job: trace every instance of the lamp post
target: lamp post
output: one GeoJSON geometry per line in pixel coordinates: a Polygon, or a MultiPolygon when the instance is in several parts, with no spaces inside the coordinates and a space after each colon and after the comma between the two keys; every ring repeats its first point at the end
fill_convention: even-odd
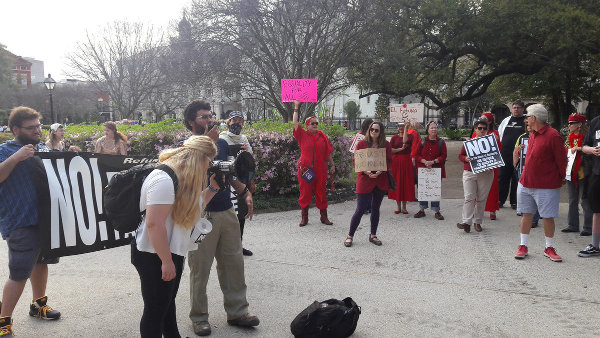
{"type": "Polygon", "coordinates": [[[221,119],[225,118],[224,110],[224,106],[225,100],[222,98],[220,102],[221,104],[221,119]]]}
{"type": "Polygon", "coordinates": [[[266,102],[265,100],[266,96],[266,92],[264,91],[262,92],[263,108],[263,121],[266,121],[266,102]]]}
{"type": "Polygon", "coordinates": [[[54,113],[53,110],[53,97],[52,93],[54,89],[56,82],[56,81],[51,78],[51,74],[48,74],[48,76],[43,82],[49,92],[50,105],[51,113],[51,119],[52,123],[55,123],[54,113]]]}

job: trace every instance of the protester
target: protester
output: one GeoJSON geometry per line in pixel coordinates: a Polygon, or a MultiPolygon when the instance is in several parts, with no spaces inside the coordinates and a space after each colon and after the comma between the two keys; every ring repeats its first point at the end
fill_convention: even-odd
{"type": "MultiPolygon", "coordinates": [[[[488,170],[476,174],[472,172],[472,169],[470,164],[471,158],[467,156],[466,149],[464,144],[458,157],[460,161],[464,163],[463,179],[464,199],[462,213],[462,223],[457,223],[457,227],[464,230],[464,232],[469,233],[472,224],[475,231],[482,232],[482,222],[487,199],[490,192],[490,188],[493,184],[494,176],[494,170],[488,170]]],[[[488,129],[489,123],[489,119],[480,119],[474,123],[475,133],[475,137],[482,137],[489,133],[488,129]]]]}
{"type": "Polygon", "coordinates": [[[316,116],[310,116],[305,121],[306,130],[299,125],[298,120],[298,111],[300,103],[297,99],[294,104],[293,125],[293,134],[299,145],[301,153],[298,163],[298,178],[300,191],[299,204],[302,209],[300,227],[305,226],[308,222],[308,211],[314,195],[317,208],[320,210],[320,222],[327,225],[333,224],[328,218],[327,210],[328,206],[326,191],[326,185],[328,177],[327,161],[331,167],[330,172],[333,176],[335,172],[335,167],[332,156],[333,148],[328,138],[322,131],[318,130],[318,126],[319,122],[316,116]],[[309,173],[314,176],[310,182],[307,182],[306,177],[309,173]]]}
{"type": "MultiPolygon", "coordinates": [[[[188,262],[190,269],[190,298],[191,308],[189,316],[193,324],[194,332],[200,336],[206,336],[211,334],[211,326],[208,320],[209,316],[208,309],[207,285],[213,261],[217,260],[217,273],[223,296],[224,308],[227,314],[227,324],[244,327],[258,326],[260,322],[258,318],[248,313],[248,303],[246,297],[246,288],[240,229],[239,223],[230,198],[230,184],[244,201],[248,209],[247,218],[251,220],[254,212],[252,196],[246,185],[229,177],[215,195],[206,207],[206,218],[212,223],[212,230],[198,246],[197,250],[190,251],[188,255],[188,262]]],[[[217,126],[214,125],[214,117],[209,102],[197,100],[188,104],[184,111],[184,123],[187,129],[191,131],[193,135],[205,135],[210,137],[217,146],[218,152],[215,160],[227,160],[229,155],[229,146],[225,140],[218,138],[217,126]]]]}
{"type": "Polygon", "coordinates": [[[406,207],[408,201],[415,201],[414,170],[410,155],[414,139],[413,135],[409,134],[410,122],[398,124],[398,134],[392,136],[390,141],[392,156],[392,167],[391,171],[396,183],[396,190],[388,190],[388,198],[397,201],[397,207],[396,214],[408,214],[406,207]]]}
{"type": "Polygon", "coordinates": [[[116,155],[126,155],[127,153],[128,141],[126,136],[122,133],[117,131],[117,127],[115,123],[111,121],[108,121],[103,124],[103,128],[105,135],[101,137],[96,141],[95,152],[98,153],[116,155]]]}
{"type": "Polygon", "coordinates": [[[582,157],[587,156],[582,153],[583,141],[587,133],[586,119],[584,115],[573,113],[568,117],[568,125],[570,133],[566,141],[566,151],[576,155],[570,174],[571,178],[567,183],[569,198],[568,226],[560,231],[565,232],[579,232],[579,206],[578,206],[580,199],[584,214],[584,218],[583,233],[591,233],[593,213],[590,208],[588,194],[584,194],[587,184],[587,178],[585,174],[585,162],[582,157]]]}
{"type": "Polygon", "coordinates": [[[140,324],[140,337],[180,337],[176,317],[176,298],[184,265],[184,259],[188,251],[197,249],[196,242],[201,232],[196,226],[204,212],[205,205],[210,201],[219,187],[214,174],[210,177],[210,188],[207,184],[207,171],[211,161],[217,153],[217,148],[208,136],[191,136],[181,147],[163,151],[159,157],[159,162],[165,164],[175,172],[178,180],[178,186],[175,192],[173,179],[164,171],[156,169],[147,176],[141,187],[140,209],[147,211],[136,234],[136,240],[132,241],[131,260],[140,277],[142,298],[144,302],[144,309],[140,324]]]}
{"type": "Polygon", "coordinates": [[[50,148],[51,151],[63,151],[67,146],[69,151],[78,152],[82,150],[76,146],[68,146],[66,141],[64,140],[65,132],[63,125],[55,123],[50,126],[50,130],[47,139],[46,146],[50,148]]]}
{"type": "MultiPolygon", "coordinates": [[[[426,126],[427,137],[422,142],[421,146],[417,152],[416,159],[418,168],[441,168],[441,177],[442,179],[446,177],[445,168],[445,163],[447,156],[447,148],[444,140],[437,136],[438,130],[437,125],[434,121],[430,121],[426,126]]],[[[440,211],[440,201],[431,201],[431,208],[435,213],[435,218],[439,220],[445,220],[440,211]]],[[[413,216],[416,218],[426,217],[424,210],[429,207],[429,201],[419,201],[420,211],[413,216]]]]}
{"type": "MultiPolygon", "coordinates": [[[[357,197],[357,206],[354,214],[351,219],[349,232],[344,244],[347,247],[352,246],[354,233],[357,229],[366,208],[371,204],[372,210],[370,218],[371,224],[371,229],[369,237],[369,241],[378,246],[383,245],[376,235],[380,216],[380,207],[385,193],[390,187],[387,175],[387,171],[365,171],[357,173],[356,191],[357,197]]],[[[373,122],[369,128],[369,132],[366,136],[365,140],[360,141],[356,150],[368,148],[385,148],[387,167],[390,168],[392,161],[391,145],[386,139],[384,132],[385,128],[381,122],[373,122]]]]}
{"type": "Polygon", "coordinates": [[[588,178],[588,191],[596,193],[590,193],[588,196],[590,208],[593,213],[592,238],[592,243],[577,254],[581,257],[588,257],[600,255],[600,194],[597,192],[600,191],[600,117],[596,117],[591,120],[589,130],[583,142],[583,153],[590,155],[592,158],[592,169],[588,178]]]}
{"type": "MultiPolygon", "coordinates": [[[[373,119],[371,118],[365,118],[367,119],[363,120],[361,124],[361,128],[358,134],[365,136],[367,135],[369,127],[373,123],[373,119]]],[[[365,214],[370,214],[372,209],[370,205],[369,206],[365,211],[365,214]]],[[[355,135],[352,140],[351,144],[354,144],[355,138],[358,136],[356,135],[355,135]]]]}
{"type": "MultiPolygon", "coordinates": [[[[233,147],[238,147],[240,148],[235,150],[235,153],[231,152],[230,160],[234,160],[237,155],[237,151],[241,149],[252,154],[252,148],[247,138],[244,134],[240,134],[244,125],[244,115],[239,111],[229,111],[229,117],[226,122],[228,130],[223,131],[219,134],[219,138],[223,139],[227,142],[231,149],[233,147]]],[[[248,211],[245,203],[243,199],[239,198],[237,202],[237,215],[240,226],[241,239],[243,240],[243,236],[245,223],[245,216],[248,211]]],[[[249,181],[246,179],[242,182],[248,185],[251,193],[255,193],[255,185],[253,180],[249,181]]],[[[251,256],[253,255],[252,251],[243,248],[242,251],[244,256],[251,256]]],[[[235,195],[234,198],[238,198],[235,195]]]]}
{"type": "Polygon", "coordinates": [[[525,132],[525,115],[524,117],[525,106],[522,101],[518,100],[512,104],[512,114],[504,119],[499,125],[498,130],[502,148],[501,155],[505,164],[505,166],[499,168],[499,173],[498,177],[499,185],[499,204],[502,208],[508,197],[512,209],[517,209],[517,203],[516,191],[517,187],[517,177],[511,162],[512,154],[517,138],[525,132]]]}
{"type": "MultiPolygon", "coordinates": [[[[522,171],[525,165],[526,159],[526,147],[533,131],[529,125],[526,119],[526,133],[523,134],[517,139],[514,151],[513,152],[513,165],[517,174],[517,177],[520,181],[522,171]],[[521,156],[521,152],[523,152],[523,162],[520,161],[521,156]]],[[[537,228],[540,217],[539,211],[536,210],[532,220],[532,228],[537,228]]],[[[522,216],[522,213],[517,212],[517,216],[522,216]]]]}
{"type": "MultiPolygon", "coordinates": [[[[497,218],[496,211],[500,210],[499,209],[499,197],[498,174],[498,167],[493,170],[494,177],[490,191],[488,195],[487,200],[485,207],[485,211],[488,211],[490,214],[490,220],[496,220],[497,218]]],[[[502,148],[502,144],[501,144],[498,132],[494,127],[494,116],[490,112],[486,112],[482,114],[481,119],[487,121],[488,127],[487,134],[494,134],[496,138],[497,143],[501,152],[502,148]]],[[[475,133],[471,136],[475,138],[475,133]]]]}
{"type": "Polygon", "coordinates": [[[47,305],[48,297],[45,295],[48,277],[48,263],[58,263],[57,259],[50,261],[42,261],[40,255],[40,234],[38,214],[36,189],[33,183],[32,171],[34,164],[33,156],[35,151],[44,152],[50,151],[48,147],[40,141],[42,134],[40,121],[41,115],[36,111],[28,107],[15,107],[9,115],[9,127],[15,138],[0,145],[0,211],[0,233],[7,242],[8,250],[8,256],[9,278],[4,286],[0,314],[0,336],[12,337],[12,314],[28,280],[31,282],[32,292],[29,315],[38,318],[50,320],[60,318],[60,313],[47,305]]]}
{"type": "Polygon", "coordinates": [[[553,243],[555,228],[554,218],[558,216],[560,189],[566,175],[567,159],[562,138],[559,132],[554,129],[547,123],[548,115],[546,108],[540,104],[535,104],[527,107],[527,122],[533,131],[527,149],[527,164],[524,168],[517,190],[517,211],[523,213],[521,221],[521,243],[514,258],[523,259],[528,253],[528,238],[532,224],[533,214],[538,210],[544,222],[544,229],[546,241],[546,247],[543,254],[553,261],[559,262],[563,260],[556,252],[553,243]]]}

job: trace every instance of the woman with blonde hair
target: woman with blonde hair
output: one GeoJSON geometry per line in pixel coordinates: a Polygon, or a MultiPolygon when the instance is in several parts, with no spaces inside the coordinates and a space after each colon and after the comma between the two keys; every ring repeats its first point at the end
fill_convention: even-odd
{"type": "Polygon", "coordinates": [[[65,133],[64,126],[58,123],[55,123],[50,126],[50,130],[47,137],[47,141],[45,144],[53,151],[65,151],[65,147],[68,147],[68,151],[79,152],[82,150],[76,146],[70,146],[64,139],[65,133]]]}
{"type": "Polygon", "coordinates": [[[217,153],[217,149],[213,141],[208,136],[192,136],[184,142],[182,147],[163,151],[159,156],[159,161],[173,170],[177,178],[177,188],[175,192],[175,183],[165,171],[157,169],[152,171],[146,178],[141,188],[140,209],[147,211],[136,233],[136,240],[132,241],[131,260],[140,277],[144,309],[140,324],[140,333],[142,337],[180,337],[176,320],[175,300],[183,270],[184,258],[190,250],[196,250],[202,227],[207,221],[202,218],[206,204],[211,200],[219,188],[214,175],[207,179],[207,171],[211,161],[217,153]]]}
{"type": "Polygon", "coordinates": [[[95,152],[99,153],[115,155],[126,155],[127,151],[128,141],[126,136],[122,133],[118,132],[116,123],[112,121],[108,121],[103,124],[103,128],[105,135],[100,138],[96,141],[95,152]]]}

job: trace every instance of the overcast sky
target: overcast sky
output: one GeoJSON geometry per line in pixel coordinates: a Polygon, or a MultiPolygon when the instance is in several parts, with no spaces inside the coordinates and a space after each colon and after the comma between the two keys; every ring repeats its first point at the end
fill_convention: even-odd
{"type": "Polygon", "coordinates": [[[67,68],[65,55],[73,51],[76,42],[84,40],[86,30],[95,32],[108,23],[117,20],[124,20],[148,23],[167,28],[170,22],[177,21],[181,18],[183,7],[191,5],[191,0],[105,0],[101,1],[73,0],[33,0],[20,2],[4,0],[0,0],[0,12],[3,16],[0,20],[0,42],[11,52],[22,57],[31,57],[44,62],[44,70],[45,74],[51,73],[55,80],[64,79],[67,68]]]}

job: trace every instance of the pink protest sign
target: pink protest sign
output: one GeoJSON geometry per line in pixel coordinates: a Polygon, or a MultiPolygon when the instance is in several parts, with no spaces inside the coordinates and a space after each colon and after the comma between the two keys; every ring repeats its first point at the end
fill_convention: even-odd
{"type": "Polygon", "coordinates": [[[317,102],[317,79],[281,79],[282,102],[292,102],[297,99],[301,102],[317,102]]]}

